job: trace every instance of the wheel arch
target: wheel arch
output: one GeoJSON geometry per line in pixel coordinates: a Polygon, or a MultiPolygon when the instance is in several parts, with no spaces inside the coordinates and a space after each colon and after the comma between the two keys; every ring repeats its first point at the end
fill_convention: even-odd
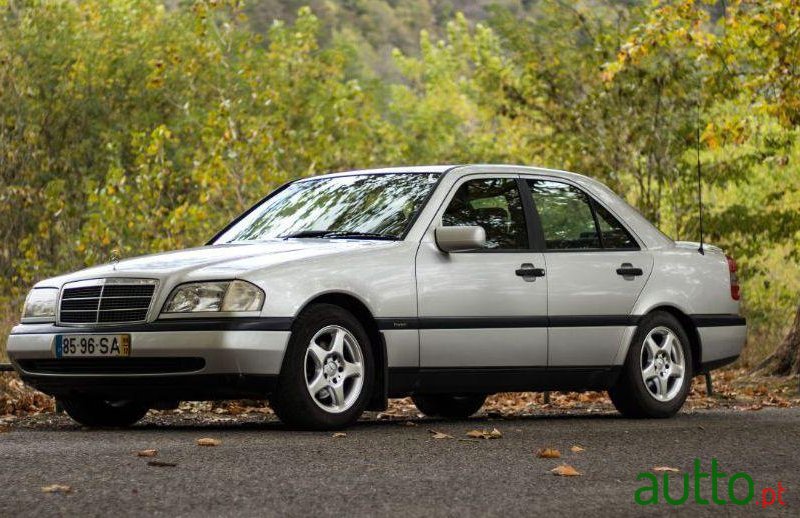
{"type": "Polygon", "coordinates": [[[662,304],[649,309],[643,316],[646,316],[658,311],[670,314],[678,320],[689,338],[689,343],[692,356],[692,373],[694,375],[700,372],[702,348],[702,341],[697,327],[690,316],[676,306],[666,304],[662,304]]]}
{"type": "Polygon", "coordinates": [[[308,308],[316,304],[332,304],[343,308],[352,313],[361,323],[369,336],[375,361],[375,380],[373,393],[370,402],[367,407],[368,410],[385,410],[388,406],[388,359],[385,340],[369,307],[360,298],[350,293],[334,291],[320,294],[307,301],[296,314],[299,315],[308,308]]]}

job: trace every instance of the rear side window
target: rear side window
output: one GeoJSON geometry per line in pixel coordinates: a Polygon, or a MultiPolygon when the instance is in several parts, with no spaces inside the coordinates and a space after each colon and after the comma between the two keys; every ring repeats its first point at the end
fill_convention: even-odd
{"type": "Polygon", "coordinates": [[[484,228],[487,238],[486,249],[528,249],[527,230],[521,196],[515,178],[494,178],[469,180],[462,184],[456,192],[442,217],[442,223],[446,226],[480,226],[484,228]]]}
{"type": "Polygon", "coordinates": [[[547,249],[561,250],[566,249],[594,249],[601,248],[593,213],[588,199],[583,192],[564,183],[538,180],[529,180],[529,184],[535,205],[539,215],[543,229],[547,249]]]}
{"type": "Polygon", "coordinates": [[[635,241],[619,222],[608,211],[592,200],[581,190],[565,183],[543,180],[528,180],[534,203],[540,219],[544,234],[546,249],[553,250],[607,249],[639,249],[635,241]]]}

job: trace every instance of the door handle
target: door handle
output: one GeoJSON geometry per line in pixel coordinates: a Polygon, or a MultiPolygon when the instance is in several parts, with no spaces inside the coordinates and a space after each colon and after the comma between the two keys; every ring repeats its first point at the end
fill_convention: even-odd
{"type": "Polygon", "coordinates": [[[639,276],[643,275],[643,269],[635,267],[630,263],[623,263],[620,267],[616,269],[616,274],[623,276],[639,276]]]}
{"type": "Polygon", "coordinates": [[[545,270],[541,268],[536,268],[533,264],[529,263],[523,263],[520,268],[515,271],[515,275],[525,278],[526,280],[530,279],[533,280],[532,278],[545,276],[545,270]]]}

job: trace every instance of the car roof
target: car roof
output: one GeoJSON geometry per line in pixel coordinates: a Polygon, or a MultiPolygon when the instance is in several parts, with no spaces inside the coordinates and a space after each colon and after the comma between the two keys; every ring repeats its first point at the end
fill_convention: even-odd
{"type": "Polygon", "coordinates": [[[430,165],[426,166],[402,166],[379,168],[353,170],[329,173],[303,178],[297,181],[303,181],[329,177],[336,177],[357,175],[380,174],[406,174],[413,173],[420,174],[443,173],[458,166],[450,165],[430,165]]]}
{"type": "Polygon", "coordinates": [[[538,173],[561,177],[594,181],[589,177],[576,173],[560,170],[531,166],[503,164],[467,164],[451,165],[432,165],[402,166],[344,171],[325,174],[304,178],[298,181],[303,181],[328,177],[334,177],[375,174],[421,174],[444,173],[454,170],[464,173],[470,172],[507,173],[538,173]]]}

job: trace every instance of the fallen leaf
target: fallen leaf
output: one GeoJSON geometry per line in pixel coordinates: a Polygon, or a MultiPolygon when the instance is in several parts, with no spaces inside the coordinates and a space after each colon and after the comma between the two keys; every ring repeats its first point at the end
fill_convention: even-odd
{"type": "Polygon", "coordinates": [[[405,421],[403,424],[403,426],[412,427],[418,426],[416,422],[410,421],[405,421]]]}
{"type": "Polygon", "coordinates": [[[158,450],[154,449],[147,449],[136,452],[137,457],[153,457],[157,456],[158,452],[158,450]]]}
{"type": "Polygon", "coordinates": [[[217,439],[211,438],[199,438],[201,439],[197,439],[197,445],[200,446],[217,446],[221,444],[221,441],[217,439]]]}
{"type": "Polygon", "coordinates": [[[494,428],[490,431],[486,430],[473,430],[466,433],[467,436],[474,439],[497,439],[502,438],[502,433],[498,429],[494,428]]]}
{"type": "Polygon", "coordinates": [[[45,493],[62,493],[64,494],[72,492],[72,488],[68,485],[56,484],[51,484],[53,485],[44,486],[40,489],[45,493]]]}
{"type": "Polygon", "coordinates": [[[0,433],[4,433],[9,431],[10,429],[10,427],[6,425],[2,424],[0,424],[0,433]]]}
{"type": "Polygon", "coordinates": [[[332,437],[335,438],[343,438],[347,436],[348,435],[344,432],[335,432],[337,433],[333,433],[332,437]]]}
{"type": "Polygon", "coordinates": [[[550,470],[554,475],[559,476],[569,477],[574,476],[579,476],[582,474],[573,467],[569,465],[563,464],[550,470]]]}
{"type": "Polygon", "coordinates": [[[585,451],[585,450],[586,449],[579,445],[574,445],[569,449],[574,453],[579,453],[585,451]]]}
{"type": "Polygon", "coordinates": [[[676,468],[672,467],[662,466],[658,466],[651,469],[656,472],[680,472],[680,470],[676,468]]]}
{"type": "Polygon", "coordinates": [[[442,432],[431,429],[427,430],[432,434],[432,438],[435,439],[453,439],[453,436],[442,432]]]}
{"type": "Polygon", "coordinates": [[[179,464],[172,462],[161,461],[155,460],[154,460],[146,462],[148,466],[159,467],[175,467],[179,464]]]}
{"type": "Polygon", "coordinates": [[[560,458],[561,456],[560,451],[556,449],[552,448],[545,448],[537,450],[537,457],[542,458],[560,458]]]}

